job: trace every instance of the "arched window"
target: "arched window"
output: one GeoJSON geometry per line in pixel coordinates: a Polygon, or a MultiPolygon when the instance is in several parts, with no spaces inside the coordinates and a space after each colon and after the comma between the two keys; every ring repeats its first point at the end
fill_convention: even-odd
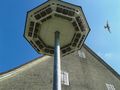
{"type": "Polygon", "coordinates": [[[86,58],[85,53],[81,50],[79,50],[78,53],[79,57],[84,58],[86,58]]]}

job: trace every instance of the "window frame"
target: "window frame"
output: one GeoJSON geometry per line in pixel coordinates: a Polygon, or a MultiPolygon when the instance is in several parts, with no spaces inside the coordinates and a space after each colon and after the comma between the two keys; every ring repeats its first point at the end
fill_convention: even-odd
{"type": "Polygon", "coordinates": [[[69,86],[69,76],[68,72],[64,71],[61,71],[61,82],[64,86],[65,85],[69,86]]]}
{"type": "Polygon", "coordinates": [[[116,90],[114,86],[114,85],[106,83],[106,86],[108,90],[116,90]]]}
{"type": "Polygon", "coordinates": [[[86,58],[86,56],[84,52],[85,51],[79,50],[78,51],[78,56],[81,58],[86,58]]]}

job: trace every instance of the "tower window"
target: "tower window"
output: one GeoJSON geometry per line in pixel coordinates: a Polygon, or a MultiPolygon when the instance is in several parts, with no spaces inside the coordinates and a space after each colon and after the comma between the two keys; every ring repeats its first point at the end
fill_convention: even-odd
{"type": "Polygon", "coordinates": [[[115,90],[115,89],[114,85],[110,84],[108,84],[106,83],[107,90],[115,90]]]}
{"type": "Polygon", "coordinates": [[[78,53],[79,57],[84,58],[86,58],[85,53],[83,51],[79,50],[78,53]]]}
{"type": "Polygon", "coordinates": [[[69,85],[69,77],[67,72],[62,71],[61,74],[61,83],[64,85],[69,85]]]}

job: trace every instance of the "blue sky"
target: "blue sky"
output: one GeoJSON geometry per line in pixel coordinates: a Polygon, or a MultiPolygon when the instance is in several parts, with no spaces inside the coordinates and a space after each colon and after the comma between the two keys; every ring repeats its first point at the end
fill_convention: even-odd
{"type": "MultiPolygon", "coordinates": [[[[119,36],[120,30],[120,4],[120,0],[63,0],[80,6],[81,6],[84,12],[88,22],[91,29],[91,31],[88,36],[85,42],[88,46],[100,56],[112,67],[120,74],[120,34],[119,36]],[[111,27],[111,35],[108,31],[104,30],[104,26],[107,20],[108,20],[111,27]]],[[[42,3],[46,1],[47,0],[1,0],[0,3],[0,13],[1,11],[0,18],[0,72],[4,72],[11,69],[23,64],[35,58],[40,56],[29,44],[24,38],[23,35],[25,23],[26,15],[27,11],[28,11],[42,3]]]]}

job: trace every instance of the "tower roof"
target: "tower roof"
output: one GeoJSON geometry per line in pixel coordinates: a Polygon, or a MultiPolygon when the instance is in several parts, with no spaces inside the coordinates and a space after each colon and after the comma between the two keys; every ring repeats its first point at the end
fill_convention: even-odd
{"type": "Polygon", "coordinates": [[[85,18],[85,16],[83,12],[81,7],[68,3],[62,1],[56,0],[49,0],[43,4],[29,11],[28,10],[27,18],[26,22],[25,33],[24,32],[25,37],[38,53],[48,54],[49,55],[53,55],[54,53],[54,33],[57,31],[61,32],[60,33],[60,38],[61,54],[62,56],[66,56],[65,55],[75,51],[76,50],[80,49],[88,34],[90,30],[89,26],[85,18]]]}

